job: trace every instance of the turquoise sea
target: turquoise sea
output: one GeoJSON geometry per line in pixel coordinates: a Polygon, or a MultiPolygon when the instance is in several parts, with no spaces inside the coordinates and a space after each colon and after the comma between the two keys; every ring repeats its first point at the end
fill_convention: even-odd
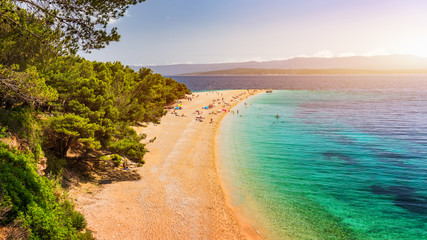
{"type": "Polygon", "coordinates": [[[267,239],[427,239],[427,92],[414,86],[411,90],[394,89],[357,89],[315,90],[311,89],[281,90],[259,94],[244,101],[234,108],[235,114],[228,114],[223,121],[219,138],[220,160],[219,169],[231,198],[231,204],[239,209],[245,218],[267,239]]]}

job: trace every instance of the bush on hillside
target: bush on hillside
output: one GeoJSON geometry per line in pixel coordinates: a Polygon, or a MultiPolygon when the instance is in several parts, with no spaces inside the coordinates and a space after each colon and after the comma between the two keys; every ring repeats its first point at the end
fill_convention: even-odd
{"type": "Polygon", "coordinates": [[[90,237],[90,233],[82,233],[86,226],[86,223],[82,215],[74,210],[74,206],[70,203],[52,181],[37,174],[35,164],[31,156],[20,153],[14,150],[9,150],[8,146],[4,144],[0,144],[0,173],[1,190],[3,197],[0,203],[1,208],[8,207],[11,209],[1,223],[3,224],[17,220],[22,222],[23,226],[28,229],[30,235],[30,239],[80,239],[90,237]]]}

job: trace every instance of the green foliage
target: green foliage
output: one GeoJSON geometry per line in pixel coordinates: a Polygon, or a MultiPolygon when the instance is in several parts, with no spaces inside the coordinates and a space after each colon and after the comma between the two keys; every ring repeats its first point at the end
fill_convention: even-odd
{"type": "Polygon", "coordinates": [[[7,133],[8,127],[2,127],[0,124],[0,138],[4,138],[9,136],[8,135],[7,133]]]}
{"type": "Polygon", "coordinates": [[[66,198],[55,191],[54,183],[44,177],[37,175],[36,168],[34,162],[31,156],[22,154],[15,151],[10,151],[6,145],[0,143],[0,179],[2,191],[4,198],[0,204],[12,206],[12,208],[9,212],[6,221],[11,221],[16,218],[21,219],[30,232],[30,239],[81,239],[88,235],[80,232],[85,229],[86,224],[82,215],[74,211],[74,207],[66,198]]]}
{"type": "Polygon", "coordinates": [[[60,107],[65,111],[80,114],[92,119],[101,118],[107,118],[115,122],[118,120],[134,122],[137,121],[151,121],[156,120],[164,114],[163,108],[167,104],[172,103],[175,99],[184,97],[189,91],[184,84],[178,83],[170,78],[166,78],[158,74],[153,74],[150,69],[140,69],[138,73],[128,67],[124,67],[121,63],[109,63],[91,62],[83,59],[67,58],[61,58],[51,64],[45,71],[45,77],[50,80],[46,83],[57,89],[59,96],[64,102],[60,107]]]}
{"type": "Polygon", "coordinates": [[[114,142],[110,145],[110,149],[114,152],[127,156],[129,159],[138,162],[143,162],[143,157],[146,151],[144,147],[145,145],[138,142],[133,139],[124,138],[115,142],[114,142]]]}
{"type": "Polygon", "coordinates": [[[13,110],[9,111],[8,110],[0,109],[0,125],[2,125],[6,127],[11,131],[16,133],[22,138],[27,138],[33,135],[33,130],[34,120],[31,115],[31,110],[27,108],[18,108],[13,110]]]}
{"type": "Polygon", "coordinates": [[[63,172],[65,165],[66,167],[67,162],[64,158],[50,157],[48,158],[47,159],[47,167],[45,172],[55,176],[60,176],[63,172]]]}
{"type": "Polygon", "coordinates": [[[54,142],[55,149],[58,156],[62,158],[65,157],[68,150],[73,144],[76,145],[80,143],[84,145],[86,149],[97,149],[100,147],[100,143],[94,138],[95,132],[98,127],[96,124],[89,123],[89,119],[71,113],[66,114],[53,117],[49,120],[48,127],[46,131],[46,138],[54,142]]]}
{"type": "Polygon", "coordinates": [[[38,161],[42,153],[40,136],[41,132],[40,122],[33,115],[34,113],[32,109],[28,107],[23,108],[17,108],[10,110],[5,110],[0,108],[0,127],[3,126],[9,131],[17,134],[20,139],[25,139],[26,145],[33,154],[36,161],[38,161]]]}
{"type": "MultiPolygon", "coordinates": [[[[107,28],[108,21],[123,17],[127,8],[145,0],[68,1],[56,0],[0,0],[0,137],[7,137],[6,130],[17,134],[23,143],[32,151],[25,155],[0,144],[0,209],[11,207],[6,219],[0,216],[0,224],[20,220],[30,232],[30,239],[94,239],[89,231],[82,232],[86,225],[82,215],[74,211],[74,207],[55,188],[55,184],[46,178],[37,175],[35,165],[43,154],[50,156],[54,154],[58,157],[48,157],[48,171],[53,174],[60,174],[67,161],[66,152],[71,148],[82,150],[86,153],[97,149],[108,150],[142,164],[145,151],[144,144],[140,143],[141,138],[130,126],[137,122],[151,121],[156,122],[165,114],[164,106],[190,92],[185,85],[153,73],[150,69],[143,68],[137,72],[119,62],[111,63],[93,62],[74,56],[78,49],[86,51],[102,48],[112,41],[119,41],[119,36],[115,28],[107,28]]],[[[113,154],[113,160],[117,164],[122,157],[113,154]]]]}
{"type": "Polygon", "coordinates": [[[40,143],[36,143],[32,150],[35,161],[35,162],[39,162],[40,158],[43,153],[41,146],[41,144],[40,143]]]}
{"type": "MultiPolygon", "coordinates": [[[[47,144],[56,154],[60,158],[64,158],[70,147],[81,148],[87,152],[101,148],[110,150],[137,161],[142,161],[142,157],[145,153],[143,144],[139,143],[140,139],[129,126],[136,122],[152,121],[156,122],[165,114],[164,106],[190,92],[184,85],[173,80],[154,73],[149,69],[142,69],[137,72],[119,63],[107,63],[93,62],[73,57],[61,57],[56,59],[52,59],[49,64],[38,68],[28,68],[26,74],[32,73],[35,78],[23,78],[22,84],[17,85],[27,86],[29,90],[24,96],[37,96],[41,103],[46,104],[57,111],[56,115],[47,122],[44,133],[47,144]],[[31,88],[31,82],[37,88],[31,88]]],[[[26,100],[20,99],[14,101],[12,107],[4,107],[0,109],[5,115],[0,116],[0,122],[14,131],[20,131],[20,129],[38,129],[31,107],[22,108],[26,100]]],[[[34,132],[29,135],[38,135],[34,132]]],[[[38,149],[36,155],[40,155],[38,149]]]]}
{"type": "Polygon", "coordinates": [[[44,78],[40,77],[38,72],[35,67],[28,68],[24,71],[18,73],[18,68],[15,64],[12,68],[6,68],[0,65],[0,102],[7,110],[19,106],[26,105],[40,107],[44,105],[48,102],[57,100],[58,96],[56,90],[51,87],[46,85],[44,78]]]}
{"type": "MultiPolygon", "coordinates": [[[[158,74],[153,74],[150,69],[141,69],[138,73],[120,63],[109,63],[91,62],[83,59],[66,57],[68,58],[59,58],[43,70],[43,76],[47,79],[46,83],[58,91],[59,99],[55,104],[57,110],[84,118],[87,124],[92,124],[96,127],[92,139],[84,138],[79,140],[80,143],[88,143],[85,148],[97,148],[99,143],[102,148],[107,148],[114,152],[138,161],[142,161],[144,145],[139,143],[140,139],[129,126],[138,121],[156,121],[165,114],[164,105],[172,103],[175,99],[183,97],[189,91],[184,85],[169,78],[165,78],[158,74]],[[123,138],[133,138],[127,140],[123,138]]],[[[66,145],[62,150],[58,150],[65,156],[66,145]]],[[[61,139],[57,135],[54,139],[61,139]]]]}
{"type": "Polygon", "coordinates": [[[117,154],[113,154],[112,156],[111,154],[111,159],[116,167],[117,167],[121,164],[122,160],[122,157],[121,156],[117,154]]]}
{"type": "Polygon", "coordinates": [[[153,74],[151,69],[143,68],[139,70],[139,71],[135,79],[135,83],[129,91],[129,96],[120,109],[122,113],[121,118],[124,121],[157,121],[160,117],[164,115],[164,106],[171,103],[178,98],[183,98],[189,91],[184,85],[175,81],[170,78],[166,78],[158,74],[153,74]]]}
{"type": "Polygon", "coordinates": [[[18,63],[24,70],[28,64],[41,63],[55,55],[52,52],[57,51],[55,46],[60,37],[60,33],[59,29],[52,29],[46,18],[40,18],[35,14],[28,12],[29,9],[22,8],[16,5],[15,1],[3,0],[0,3],[0,63],[8,67],[18,63]]]}
{"type": "Polygon", "coordinates": [[[65,50],[69,52],[74,53],[80,48],[84,50],[103,48],[112,41],[118,41],[120,37],[116,28],[107,29],[107,26],[110,21],[124,16],[125,12],[129,6],[145,1],[143,0],[127,0],[117,1],[113,0],[95,1],[77,1],[47,0],[2,0],[0,3],[0,19],[5,27],[8,27],[20,32],[26,33],[33,38],[38,40],[46,46],[53,48],[60,46],[65,50]],[[26,23],[37,23],[38,28],[26,23]],[[55,33],[55,38],[51,37],[52,33],[55,33]],[[46,35],[45,31],[51,33],[46,35]]]}

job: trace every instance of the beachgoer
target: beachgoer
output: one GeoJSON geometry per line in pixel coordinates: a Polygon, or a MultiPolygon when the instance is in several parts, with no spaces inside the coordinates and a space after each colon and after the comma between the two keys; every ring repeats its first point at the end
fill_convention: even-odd
{"type": "Polygon", "coordinates": [[[128,165],[127,161],[123,161],[123,169],[128,169],[128,165]]]}

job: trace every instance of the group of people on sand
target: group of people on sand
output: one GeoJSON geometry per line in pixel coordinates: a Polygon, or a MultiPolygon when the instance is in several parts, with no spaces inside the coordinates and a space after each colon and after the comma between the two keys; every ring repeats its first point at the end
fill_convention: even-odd
{"type": "Polygon", "coordinates": [[[193,94],[195,93],[187,95],[185,97],[186,100],[190,101],[194,100],[192,99],[195,98],[199,97],[199,94],[193,94]]]}
{"type": "Polygon", "coordinates": [[[196,116],[195,120],[201,122],[203,122],[203,119],[206,119],[202,116],[196,116]]]}
{"type": "MultiPolygon", "coordinates": [[[[220,97],[212,99],[212,104],[210,104],[206,107],[202,107],[202,109],[211,109],[215,108],[215,105],[222,106],[222,111],[218,110],[219,111],[212,111],[208,113],[211,115],[216,115],[219,113],[223,112],[226,107],[231,106],[230,102],[226,102],[223,96],[223,93],[215,92],[208,92],[211,93],[215,93],[220,97]]],[[[232,99],[229,101],[239,101],[243,99],[244,95],[248,94],[249,93],[251,96],[251,93],[248,89],[248,92],[242,92],[242,93],[232,96],[232,99]]],[[[202,121],[206,119],[202,116],[203,112],[199,110],[196,110],[193,114],[197,115],[194,119],[199,122],[204,122],[202,121]]],[[[200,95],[196,95],[192,94],[191,97],[187,96],[186,98],[188,101],[192,101],[192,97],[197,97],[200,95]]],[[[225,112],[231,112],[232,114],[236,114],[234,110],[228,110],[225,112]]],[[[213,118],[210,118],[210,123],[213,123],[213,118]]],[[[238,115],[240,110],[236,110],[238,115]]],[[[173,114],[174,112],[177,116],[178,115],[174,110],[173,114]]],[[[205,94],[208,95],[208,93],[205,94]]]]}
{"type": "MultiPolygon", "coordinates": [[[[198,114],[197,115],[195,119],[196,121],[203,122],[203,119],[206,119],[202,116],[200,115],[204,113],[198,110],[196,110],[194,114],[198,114]]],[[[216,112],[213,111],[212,113],[210,112],[209,114],[215,114],[216,116],[216,112]]],[[[211,118],[210,121],[210,123],[213,123],[213,118],[211,118]]]]}
{"type": "Polygon", "coordinates": [[[185,116],[183,113],[181,115],[177,114],[179,113],[175,111],[177,110],[174,110],[170,113],[173,114],[176,116],[186,117],[185,116]]]}

